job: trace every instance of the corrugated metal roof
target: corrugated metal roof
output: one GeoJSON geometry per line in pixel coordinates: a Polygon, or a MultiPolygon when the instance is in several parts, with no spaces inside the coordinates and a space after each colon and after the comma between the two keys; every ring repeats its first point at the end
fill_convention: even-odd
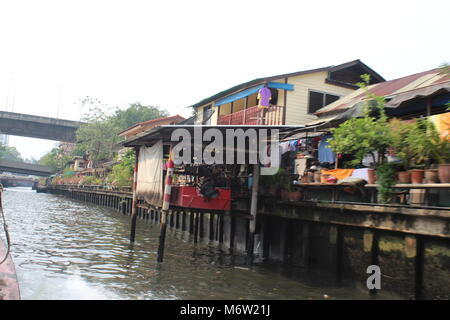
{"type": "MultiPolygon", "coordinates": [[[[390,99],[399,94],[403,94],[409,91],[425,88],[450,81],[450,76],[444,73],[438,68],[396,79],[371,85],[367,88],[369,92],[379,96],[383,96],[390,99]]],[[[322,108],[315,112],[316,116],[329,118],[329,115],[345,111],[366,99],[366,93],[364,89],[359,89],[346,96],[322,108]]],[[[321,121],[320,117],[317,121],[321,121]]]]}
{"type": "Polygon", "coordinates": [[[160,122],[164,121],[177,120],[182,121],[186,120],[185,118],[177,114],[177,115],[165,117],[157,118],[158,119],[153,119],[137,123],[125,129],[118,133],[118,135],[120,135],[136,127],[143,125],[151,124],[160,122]]]}
{"type": "Polygon", "coordinates": [[[379,81],[385,81],[385,79],[365,64],[358,59],[335,66],[329,66],[321,68],[314,69],[290,73],[267,77],[255,79],[235,86],[211,96],[196,103],[188,107],[193,108],[199,107],[206,104],[214,101],[220,98],[225,97],[231,94],[254,86],[262,83],[300,75],[324,71],[333,72],[346,68],[357,65],[361,67],[367,73],[371,74],[373,80],[378,82],[379,81]]]}

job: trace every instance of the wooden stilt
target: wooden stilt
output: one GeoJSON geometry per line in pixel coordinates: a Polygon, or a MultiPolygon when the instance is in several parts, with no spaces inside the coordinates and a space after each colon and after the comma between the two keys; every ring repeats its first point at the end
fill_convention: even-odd
{"type": "Polygon", "coordinates": [[[424,263],[424,247],[423,238],[417,235],[415,238],[416,245],[415,260],[415,299],[420,300],[424,299],[424,263]]]}
{"type": "Polygon", "coordinates": [[[196,212],[198,213],[194,213],[194,243],[197,243],[198,241],[199,224],[199,217],[200,213],[196,212]]]}
{"type": "Polygon", "coordinates": [[[135,234],[137,215],[137,199],[136,195],[137,177],[138,167],[139,149],[135,148],[135,164],[133,182],[133,198],[132,202],[131,219],[131,225],[130,242],[134,242],[135,240],[135,234]]]}
{"type": "Polygon", "coordinates": [[[157,262],[163,262],[164,252],[165,243],[166,229],[167,211],[162,211],[161,218],[160,228],[159,243],[157,255],[157,262]]]}
{"type": "Polygon", "coordinates": [[[162,209],[160,219],[160,230],[159,243],[157,257],[157,262],[163,262],[165,241],[166,229],[167,213],[169,212],[171,191],[172,182],[172,178],[174,170],[174,164],[172,159],[171,150],[173,148],[170,148],[169,155],[169,159],[167,163],[167,171],[166,175],[164,192],[162,209]]]}
{"type": "Polygon", "coordinates": [[[253,258],[254,244],[254,238],[256,227],[256,220],[258,200],[259,179],[260,173],[260,169],[259,164],[253,164],[253,180],[251,200],[250,213],[252,217],[249,224],[249,233],[247,247],[247,253],[249,257],[253,258]]]}

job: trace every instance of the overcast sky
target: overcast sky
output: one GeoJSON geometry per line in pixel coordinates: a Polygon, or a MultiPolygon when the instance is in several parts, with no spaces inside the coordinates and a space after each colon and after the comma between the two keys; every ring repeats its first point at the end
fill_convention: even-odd
{"type": "MultiPolygon", "coordinates": [[[[112,107],[126,107],[128,103],[137,102],[161,106],[173,114],[190,115],[189,105],[229,87],[255,78],[338,64],[356,59],[360,59],[388,80],[433,68],[450,61],[450,1],[318,1],[247,0],[231,1],[149,1],[80,1],[16,1],[0,1],[0,110],[77,120],[81,111],[76,102],[87,95],[95,97],[112,107]]],[[[10,141],[24,156],[38,158],[51,149],[55,142],[21,137],[11,137],[10,141]]]]}

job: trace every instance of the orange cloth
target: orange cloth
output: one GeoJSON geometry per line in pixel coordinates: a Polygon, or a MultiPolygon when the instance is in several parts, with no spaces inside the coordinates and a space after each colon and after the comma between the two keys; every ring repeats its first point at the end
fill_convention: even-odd
{"type": "Polygon", "coordinates": [[[450,140],[450,112],[445,113],[431,116],[429,118],[434,124],[440,135],[441,139],[445,139],[450,140]]]}
{"type": "Polygon", "coordinates": [[[355,169],[335,169],[331,170],[321,170],[322,175],[323,174],[327,174],[331,175],[335,177],[339,180],[341,180],[352,175],[354,170],[355,169]]]}

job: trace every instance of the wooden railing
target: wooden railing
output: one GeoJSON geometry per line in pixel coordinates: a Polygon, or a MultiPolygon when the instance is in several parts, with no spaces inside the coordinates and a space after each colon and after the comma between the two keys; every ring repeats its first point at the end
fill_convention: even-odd
{"type": "Polygon", "coordinates": [[[219,116],[217,124],[221,125],[283,125],[284,123],[284,117],[285,107],[273,105],[266,109],[261,109],[255,106],[236,112],[226,115],[219,116]]]}

